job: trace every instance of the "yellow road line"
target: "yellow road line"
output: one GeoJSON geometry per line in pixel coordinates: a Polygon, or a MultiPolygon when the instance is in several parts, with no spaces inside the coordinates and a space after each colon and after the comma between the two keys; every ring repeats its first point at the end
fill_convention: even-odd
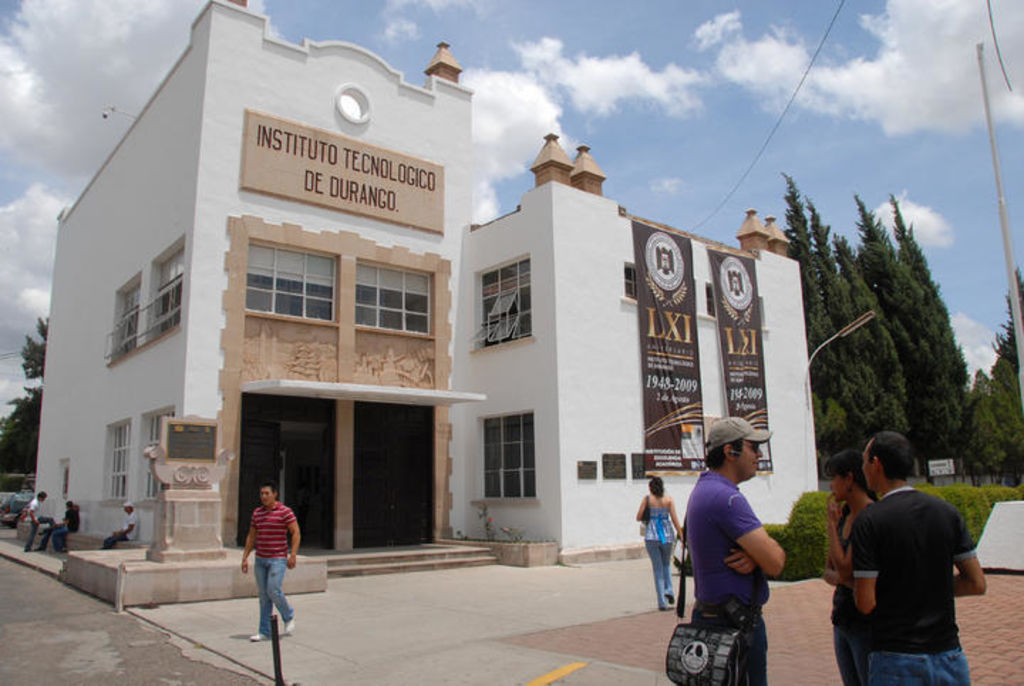
{"type": "Polygon", "coordinates": [[[528,682],[526,686],[546,686],[553,683],[562,678],[582,668],[587,666],[588,663],[580,662],[576,662],[564,666],[538,678],[528,682]]]}

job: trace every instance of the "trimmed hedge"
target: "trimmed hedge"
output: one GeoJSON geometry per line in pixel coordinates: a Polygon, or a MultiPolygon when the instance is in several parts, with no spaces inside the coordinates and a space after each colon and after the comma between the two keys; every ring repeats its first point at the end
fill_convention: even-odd
{"type": "MultiPolygon", "coordinates": [[[[778,580],[792,581],[820,577],[823,573],[827,550],[827,504],[829,492],[809,492],[803,494],[794,504],[787,524],[767,524],[764,529],[786,550],[786,565],[778,580]]],[[[973,541],[978,542],[994,504],[1001,501],[1024,500],[1024,486],[1010,487],[992,485],[977,487],[961,484],[938,487],[928,484],[921,484],[917,489],[943,499],[956,507],[964,519],[973,541]]]]}

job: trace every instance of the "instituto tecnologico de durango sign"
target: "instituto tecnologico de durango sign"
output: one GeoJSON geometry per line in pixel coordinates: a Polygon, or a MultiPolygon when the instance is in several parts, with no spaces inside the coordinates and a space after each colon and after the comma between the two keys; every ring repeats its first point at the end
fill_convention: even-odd
{"type": "Polygon", "coordinates": [[[442,166],[334,133],[246,109],[241,178],[241,188],[443,234],[444,206],[444,170],[442,166]]]}

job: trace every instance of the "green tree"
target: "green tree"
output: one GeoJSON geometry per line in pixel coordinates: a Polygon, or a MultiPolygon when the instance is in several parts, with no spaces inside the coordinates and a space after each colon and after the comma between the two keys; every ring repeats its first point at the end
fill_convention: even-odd
{"type": "Polygon", "coordinates": [[[964,455],[964,468],[977,484],[979,476],[1005,474],[1019,479],[1024,469],[1024,418],[1022,414],[1017,375],[1009,361],[1005,359],[1000,359],[993,365],[991,378],[980,371],[976,374],[975,382],[968,396],[968,403],[970,407],[968,431],[969,443],[964,455]]]}
{"type": "MultiPolygon", "coordinates": [[[[27,473],[35,472],[41,414],[42,386],[24,387],[26,395],[9,402],[15,408],[0,421],[0,470],[27,473]]],[[[37,319],[36,328],[39,340],[27,335],[21,351],[23,371],[28,379],[41,379],[44,375],[46,342],[48,333],[48,320],[37,319]]]]}
{"type": "MultiPolygon", "coordinates": [[[[1009,294],[1006,296],[1007,320],[1001,325],[1001,332],[997,332],[994,348],[998,359],[1004,359],[1011,364],[1015,373],[1019,373],[1019,366],[1017,353],[1016,340],[1012,316],[1012,311],[1009,294]]],[[[1024,299],[1024,281],[1021,276],[1021,272],[1018,268],[1015,273],[1019,291],[1024,299]]]]}
{"type": "Polygon", "coordinates": [[[908,436],[916,448],[922,468],[927,459],[957,458],[963,442],[960,432],[967,367],[955,342],[946,308],[935,304],[942,301],[928,273],[926,260],[913,239],[912,231],[900,226],[903,218],[897,213],[901,256],[878,220],[857,196],[861,245],[857,258],[863,274],[882,308],[904,372],[907,395],[906,416],[909,421],[908,436]]]}
{"type": "Polygon", "coordinates": [[[896,198],[890,195],[890,205],[893,211],[894,233],[898,247],[898,261],[908,269],[911,277],[920,290],[921,301],[918,316],[912,318],[906,325],[918,347],[917,360],[926,359],[928,363],[917,366],[920,371],[929,370],[916,386],[916,392],[908,397],[908,414],[923,428],[920,432],[936,439],[929,448],[928,443],[920,444],[925,454],[948,458],[958,456],[967,445],[961,426],[968,382],[967,368],[962,351],[957,342],[946,306],[937,285],[932,278],[927,260],[915,238],[912,226],[907,228],[896,198]],[[941,428],[941,435],[935,436],[935,428],[941,428]]]}
{"type": "Polygon", "coordinates": [[[907,397],[906,381],[896,345],[890,333],[890,325],[875,295],[861,272],[854,250],[843,236],[834,240],[835,255],[851,312],[858,314],[871,310],[876,312],[876,318],[844,339],[844,344],[838,349],[843,355],[841,362],[845,374],[836,400],[846,409],[848,416],[848,432],[841,447],[860,445],[870,435],[880,430],[908,431],[909,424],[905,410],[907,397]]]}
{"type": "Polygon", "coordinates": [[[805,327],[809,354],[828,337],[825,309],[818,281],[805,207],[798,188],[791,177],[783,175],[786,181],[787,189],[785,200],[787,205],[786,214],[787,229],[785,233],[790,242],[788,250],[789,257],[797,261],[800,267],[801,285],[804,307],[805,327]]]}

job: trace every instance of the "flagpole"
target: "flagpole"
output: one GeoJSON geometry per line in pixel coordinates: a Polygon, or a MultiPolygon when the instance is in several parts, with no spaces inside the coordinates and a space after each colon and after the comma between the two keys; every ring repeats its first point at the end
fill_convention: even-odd
{"type": "Polygon", "coordinates": [[[1016,273],[1014,255],[1005,200],[1002,186],[1000,166],[990,109],[983,57],[983,44],[979,42],[976,46],[984,106],[992,156],[998,200],[998,207],[1006,266],[1009,285],[1011,310],[1018,360],[1018,387],[1021,395],[1022,411],[1024,411],[1024,326],[1021,315],[1022,308],[1016,273]]]}

